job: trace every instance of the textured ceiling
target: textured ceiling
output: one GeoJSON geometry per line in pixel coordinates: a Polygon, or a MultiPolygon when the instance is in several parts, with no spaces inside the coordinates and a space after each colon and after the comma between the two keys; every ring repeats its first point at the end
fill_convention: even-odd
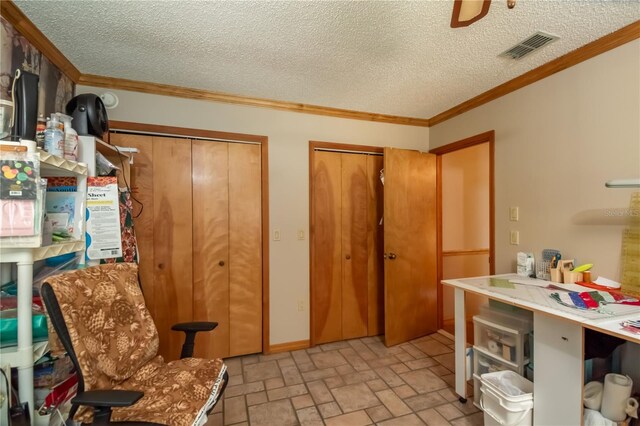
{"type": "Polygon", "coordinates": [[[248,96],[395,115],[428,118],[598,38],[640,19],[640,1],[564,0],[518,0],[516,7],[509,11],[504,0],[493,0],[487,17],[466,28],[450,29],[453,0],[411,1],[176,1],[15,1],[18,6],[82,73],[168,84],[248,96]],[[561,36],[560,40],[518,61],[497,58],[498,54],[538,30],[561,36]]]}

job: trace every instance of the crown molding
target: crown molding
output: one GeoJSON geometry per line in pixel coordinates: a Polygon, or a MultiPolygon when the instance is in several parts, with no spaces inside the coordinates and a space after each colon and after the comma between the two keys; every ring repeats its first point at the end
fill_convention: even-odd
{"type": "Polygon", "coordinates": [[[566,54],[530,71],[466,101],[429,119],[430,127],[441,123],[491,101],[571,67],[591,58],[639,38],[640,34],[640,20],[639,20],[616,31],[566,54]]]}
{"type": "Polygon", "coordinates": [[[261,107],[288,111],[336,117],[405,125],[428,127],[429,123],[427,119],[380,114],[298,103],[268,99],[248,97],[192,88],[117,78],[86,74],[81,74],[78,84],[154,94],[210,101],[261,107]]]}
{"type": "Polygon", "coordinates": [[[11,0],[2,0],[0,3],[0,14],[35,47],[76,84],[79,80],[81,73],[35,25],[11,0]]]}

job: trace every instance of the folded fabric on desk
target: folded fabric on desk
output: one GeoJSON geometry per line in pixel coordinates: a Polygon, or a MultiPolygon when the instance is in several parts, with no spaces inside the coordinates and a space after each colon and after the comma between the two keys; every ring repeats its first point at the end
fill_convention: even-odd
{"type": "Polygon", "coordinates": [[[583,309],[598,309],[601,305],[612,304],[623,304],[640,305],[640,300],[617,292],[597,291],[590,291],[588,292],[572,292],[552,293],[550,296],[559,303],[572,308],[583,309]]]}

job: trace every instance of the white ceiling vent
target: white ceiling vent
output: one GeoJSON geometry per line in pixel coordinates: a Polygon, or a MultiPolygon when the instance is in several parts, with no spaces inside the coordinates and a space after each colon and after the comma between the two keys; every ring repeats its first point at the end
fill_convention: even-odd
{"type": "Polygon", "coordinates": [[[559,37],[546,33],[538,31],[531,36],[512,47],[499,55],[497,57],[504,57],[512,59],[519,59],[559,39],[559,37]]]}

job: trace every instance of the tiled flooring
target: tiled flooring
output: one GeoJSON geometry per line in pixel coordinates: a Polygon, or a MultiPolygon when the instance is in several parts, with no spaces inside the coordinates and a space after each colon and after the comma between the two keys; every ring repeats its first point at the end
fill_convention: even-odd
{"type": "Polygon", "coordinates": [[[222,401],[218,403],[206,426],[248,425],[255,426],[324,425],[335,426],[339,425],[352,426],[375,424],[388,426],[437,425],[471,426],[483,424],[483,413],[474,408],[471,397],[465,405],[460,403],[452,388],[454,381],[454,361],[453,342],[440,334],[434,334],[397,346],[386,349],[380,337],[370,337],[326,344],[304,350],[267,355],[253,355],[227,359],[230,381],[222,401]]]}

